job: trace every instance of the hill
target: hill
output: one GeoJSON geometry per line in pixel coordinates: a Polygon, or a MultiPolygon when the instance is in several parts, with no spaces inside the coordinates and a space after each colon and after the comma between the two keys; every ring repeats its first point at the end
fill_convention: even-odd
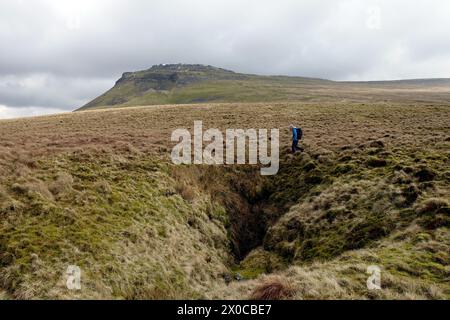
{"type": "Polygon", "coordinates": [[[222,102],[265,102],[288,101],[315,101],[319,102],[332,100],[359,101],[425,102],[444,103],[450,101],[450,79],[429,79],[369,82],[338,82],[320,79],[298,77],[276,76],[263,76],[244,74],[210,66],[182,64],[169,64],[167,65],[156,65],[145,71],[131,72],[124,73],[113,88],[79,109],[83,110],[99,108],[120,107],[147,105],[178,104],[222,102]]]}
{"type": "Polygon", "coordinates": [[[449,299],[450,202],[450,137],[448,128],[449,104],[363,102],[321,102],[247,103],[152,106],[98,110],[32,118],[0,121],[0,298],[93,298],[102,299],[235,298],[328,299],[449,299]],[[192,128],[194,120],[203,120],[206,128],[279,128],[281,145],[280,170],[276,176],[260,176],[258,166],[240,165],[216,166],[194,165],[175,165],[170,161],[171,133],[176,128],[192,128]],[[287,128],[288,123],[301,123],[305,134],[305,153],[289,154],[290,137],[287,128]],[[82,269],[81,290],[69,290],[66,286],[68,265],[77,265],[82,269]],[[366,285],[367,268],[372,265],[380,266],[382,290],[369,290],[366,285]]]}

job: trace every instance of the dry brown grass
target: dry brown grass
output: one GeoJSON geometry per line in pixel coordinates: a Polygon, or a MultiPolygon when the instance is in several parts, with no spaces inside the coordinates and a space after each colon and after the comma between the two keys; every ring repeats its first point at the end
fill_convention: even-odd
{"type": "Polygon", "coordinates": [[[259,285],[255,289],[252,293],[250,299],[255,300],[280,300],[289,298],[293,296],[294,292],[293,288],[287,283],[286,279],[282,279],[281,277],[271,277],[266,279],[259,285]]]}
{"type": "Polygon", "coordinates": [[[432,214],[437,212],[442,209],[450,207],[449,206],[449,202],[445,199],[433,198],[431,198],[426,200],[419,204],[416,208],[416,212],[419,214],[432,214]]]}
{"type": "MultiPolygon", "coordinates": [[[[450,108],[444,104],[336,103],[293,103],[157,106],[83,112],[25,119],[0,121],[0,272],[0,287],[6,292],[3,297],[28,298],[249,298],[256,289],[260,297],[305,299],[402,298],[449,298],[448,285],[441,279],[448,279],[448,229],[445,225],[448,203],[450,108]],[[310,170],[309,181],[313,182],[317,168],[328,168],[335,179],[327,185],[319,186],[296,206],[296,199],[284,203],[287,213],[272,230],[278,245],[270,254],[273,264],[253,273],[255,279],[225,284],[221,274],[231,273],[233,257],[229,250],[230,242],[238,245],[256,240],[248,229],[259,219],[253,218],[246,197],[252,198],[262,179],[253,172],[234,174],[233,168],[205,167],[182,168],[170,166],[170,133],[177,128],[192,129],[194,120],[203,120],[205,128],[280,128],[282,151],[289,147],[288,123],[300,124],[305,132],[305,154],[294,156],[282,153],[282,162],[310,170]],[[323,230],[336,231],[335,227],[351,218],[350,210],[356,217],[353,222],[364,222],[365,212],[389,212],[389,217],[399,218],[398,228],[355,250],[331,255],[324,261],[287,260],[277,255],[285,249],[296,252],[295,239],[285,238],[284,225],[324,226],[323,230]],[[84,292],[70,292],[65,288],[63,275],[66,267],[75,260],[87,268],[84,292]],[[380,293],[367,292],[365,268],[374,261],[387,266],[385,281],[386,289],[380,293]],[[279,278],[267,278],[266,272],[274,272],[279,278]],[[422,217],[405,218],[409,214],[418,214],[422,217]],[[387,160],[387,167],[383,167],[380,160],[387,160]]],[[[251,255],[256,263],[242,264],[258,270],[259,256],[251,255]]],[[[276,216],[277,211],[268,206],[263,208],[267,214],[276,216]]]]}

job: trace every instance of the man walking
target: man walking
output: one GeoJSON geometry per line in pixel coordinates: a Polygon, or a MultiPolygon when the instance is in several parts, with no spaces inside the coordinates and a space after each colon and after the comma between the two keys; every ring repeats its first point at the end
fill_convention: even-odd
{"type": "Polygon", "coordinates": [[[292,135],[292,153],[294,153],[298,150],[303,151],[305,150],[303,148],[298,146],[298,142],[302,139],[303,133],[301,128],[298,128],[294,126],[291,124],[289,127],[290,131],[292,135]]]}

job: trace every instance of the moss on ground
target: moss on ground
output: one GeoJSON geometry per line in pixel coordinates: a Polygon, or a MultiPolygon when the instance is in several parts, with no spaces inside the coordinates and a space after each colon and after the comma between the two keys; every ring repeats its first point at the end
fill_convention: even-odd
{"type": "MultiPolygon", "coordinates": [[[[1,215],[7,217],[1,221],[0,252],[1,280],[3,287],[17,297],[30,298],[34,296],[51,297],[53,288],[62,288],[65,269],[72,264],[79,266],[83,273],[84,297],[108,296],[118,298],[173,298],[185,296],[202,297],[202,290],[194,287],[197,281],[200,289],[206,279],[196,279],[192,284],[190,274],[196,266],[185,266],[190,257],[202,265],[201,259],[209,260],[209,277],[217,277],[216,271],[224,268],[229,259],[227,238],[223,222],[223,210],[206,198],[196,198],[194,202],[187,201],[174,191],[176,183],[168,174],[170,169],[158,159],[137,157],[122,163],[111,162],[110,158],[83,154],[73,155],[41,161],[34,178],[23,177],[24,183],[10,181],[9,200],[16,206],[4,208],[1,215]],[[65,186],[53,194],[43,188],[59,180],[60,173],[72,177],[65,186]]],[[[205,270],[201,268],[195,272],[203,274],[205,270]]]]}
{"type": "Polygon", "coordinates": [[[253,290],[276,275],[295,288],[294,298],[368,298],[449,298],[448,276],[449,254],[449,143],[447,130],[448,106],[313,104],[287,104],[277,104],[156,107],[93,112],[0,122],[0,298],[100,298],[136,299],[195,298],[248,298],[253,290]],[[168,159],[170,133],[173,128],[188,127],[198,118],[205,118],[205,125],[221,128],[272,127],[281,128],[282,149],[280,171],[276,176],[262,178],[256,166],[173,166],[168,159]],[[293,155],[287,153],[289,137],[285,124],[301,121],[305,129],[305,152],[293,155]],[[366,267],[372,263],[383,268],[382,292],[371,292],[366,287],[366,267]],[[82,291],[69,291],[65,285],[67,267],[73,263],[82,268],[82,291]],[[246,280],[227,284],[225,276],[239,274],[246,280]]]}

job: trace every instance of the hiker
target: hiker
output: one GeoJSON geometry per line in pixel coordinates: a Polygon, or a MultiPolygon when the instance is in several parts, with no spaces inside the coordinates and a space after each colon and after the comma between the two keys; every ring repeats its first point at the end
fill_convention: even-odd
{"type": "Polygon", "coordinates": [[[303,148],[298,146],[298,142],[302,139],[303,133],[301,128],[298,128],[294,126],[291,124],[289,127],[290,131],[292,134],[292,153],[294,153],[298,150],[303,151],[305,150],[303,148]]]}

